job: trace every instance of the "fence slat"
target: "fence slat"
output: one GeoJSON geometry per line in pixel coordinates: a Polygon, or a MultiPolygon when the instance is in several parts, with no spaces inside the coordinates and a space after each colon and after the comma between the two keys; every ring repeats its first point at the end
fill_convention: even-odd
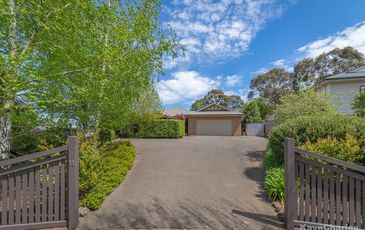
{"type": "MultiPolygon", "coordinates": [[[[7,165],[7,167],[0,170],[0,229],[34,229],[52,227],[67,227],[71,230],[75,230],[78,224],[78,195],[79,190],[78,186],[79,166],[79,147],[77,137],[69,137],[68,142],[68,146],[64,146],[34,154],[32,154],[0,162],[0,165],[7,165]],[[65,153],[55,156],[50,155],[54,152],[64,151],[67,150],[67,154],[65,153]]],[[[297,172],[293,173],[293,177],[298,176],[299,165],[295,162],[293,157],[293,163],[296,167],[297,172]]],[[[295,216],[292,221],[292,222],[299,216],[295,216]]],[[[297,192],[295,188],[291,191],[297,192]]],[[[294,149],[294,144],[291,148],[294,149]]],[[[296,201],[291,203],[295,204],[296,201]]]]}
{"type": "Polygon", "coordinates": [[[2,182],[1,186],[2,192],[2,198],[1,203],[2,207],[1,224],[4,225],[8,224],[7,215],[7,207],[8,207],[7,203],[8,196],[7,198],[8,192],[8,180],[7,176],[4,176],[1,178],[2,182]]]}
{"type": "Polygon", "coordinates": [[[317,221],[316,216],[316,188],[317,190],[316,181],[316,167],[312,166],[311,175],[311,220],[312,222],[316,222],[317,221]]]}
{"type": "Polygon", "coordinates": [[[57,222],[60,218],[59,217],[59,205],[60,201],[59,192],[59,162],[56,162],[58,163],[54,166],[55,180],[55,194],[54,198],[55,204],[54,211],[55,209],[54,218],[57,222]]]}
{"type": "Polygon", "coordinates": [[[49,175],[48,194],[48,216],[47,220],[50,222],[51,221],[53,221],[53,165],[51,164],[49,164],[49,171],[48,175],[49,175]]]}
{"type": "Polygon", "coordinates": [[[356,226],[360,227],[361,225],[361,194],[360,195],[361,191],[361,181],[357,179],[356,182],[356,195],[355,193],[356,201],[356,213],[355,218],[356,216],[356,226]]]}
{"type": "Polygon", "coordinates": [[[47,170],[46,165],[43,165],[42,168],[42,222],[46,222],[47,220],[47,170]]]}
{"type": "Polygon", "coordinates": [[[304,183],[305,185],[304,176],[304,164],[300,162],[299,163],[299,174],[300,180],[299,187],[300,185],[299,196],[299,220],[305,221],[304,220],[304,183]]]}
{"type": "Polygon", "coordinates": [[[29,172],[29,215],[28,220],[29,218],[29,223],[33,223],[34,221],[34,172],[32,168],[29,172]]]}
{"type": "Polygon", "coordinates": [[[24,224],[28,223],[27,217],[28,217],[28,209],[27,205],[28,197],[28,177],[27,172],[24,172],[22,175],[22,205],[21,209],[22,215],[22,221],[20,221],[24,224]]]}
{"type": "Polygon", "coordinates": [[[328,203],[328,196],[329,192],[328,185],[329,180],[328,182],[329,173],[331,173],[326,169],[324,169],[324,177],[323,184],[324,182],[323,191],[324,189],[323,198],[323,220],[324,224],[328,224],[328,214],[329,210],[328,203]]]}
{"type": "Polygon", "coordinates": [[[300,221],[311,222],[319,224],[335,224],[338,226],[352,226],[365,228],[365,174],[365,167],[358,165],[351,164],[329,157],[323,156],[300,149],[295,146],[296,159],[295,164],[299,166],[298,173],[298,177],[296,177],[300,189],[299,194],[299,211],[296,223],[300,223],[300,221]],[[328,163],[324,163],[304,157],[303,155],[318,159],[328,163]],[[305,172],[304,181],[301,171],[302,163],[305,172]],[[300,213],[304,210],[304,214],[300,213]]]}
{"type": "Polygon", "coordinates": [[[14,224],[14,179],[15,175],[14,174],[10,174],[9,177],[9,222],[7,223],[11,224],[14,224]]]}
{"type": "Polygon", "coordinates": [[[323,223],[322,212],[323,211],[322,206],[322,172],[322,168],[318,168],[317,171],[317,220],[319,223],[323,223]]]}
{"type": "MultiPolygon", "coordinates": [[[[68,217],[69,229],[72,230],[76,229],[79,219],[78,220],[79,192],[79,186],[78,182],[79,174],[79,151],[78,138],[76,136],[68,138],[69,147],[68,152],[68,205],[67,203],[68,211],[68,217]]],[[[294,226],[295,206],[296,198],[290,196],[295,195],[296,197],[296,186],[294,186],[295,179],[294,178],[294,169],[291,169],[292,174],[288,177],[285,183],[288,182],[293,183],[290,188],[288,195],[294,200],[286,201],[286,206],[293,210],[290,214],[287,214],[287,226],[294,226]]],[[[292,140],[290,155],[289,157],[292,159],[292,167],[294,167],[294,141],[292,140]]],[[[286,157],[290,154],[285,154],[286,157]]]]}
{"type": "Polygon", "coordinates": [[[341,174],[336,173],[336,225],[341,225],[341,209],[342,211],[341,202],[341,174]]]}
{"type": "Polygon", "coordinates": [[[310,167],[309,165],[305,165],[305,179],[306,183],[305,190],[305,221],[310,221],[310,200],[309,202],[310,196],[310,167]]]}
{"type": "Polygon", "coordinates": [[[300,154],[315,158],[315,159],[319,159],[323,161],[345,167],[346,168],[350,169],[363,173],[365,173],[365,167],[352,163],[347,162],[323,155],[298,148],[295,148],[295,152],[300,153],[300,154]]]}
{"type": "Polygon", "coordinates": [[[362,181],[362,228],[365,228],[365,181],[362,181]]]}
{"type": "Polygon", "coordinates": [[[65,181],[65,161],[61,161],[60,172],[61,176],[60,185],[61,190],[60,193],[60,218],[61,220],[65,220],[65,200],[66,202],[65,189],[66,184],[65,181]]]}
{"type": "Polygon", "coordinates": [[[16,181],[15,179],[16,187],[16,205],[15,210],[16,208],[15,217],[15,222],[16,224],[20,224],[21,222],[21,175],[22,174],[18,173],[16,175],[16,181]]]}
{"type": "Polygon", "coordinates": [[[35,170],[35,178],[36,188],[35,197],[36,201],[35,206],[35,222],[40,222],[41,212],[41,183],[40,172],[41,168],[39,167],[38,166],[35,170]]]}
{"type": "Polygon", "coordinates": [[[343,195],[343,213],[342,220],[343,220],[342,224],[344,225],[348,225],[348,176],[345,176],[344,174],[343,179],[342,185],[343,195]]]}
{"type": "Polygon", "coordinates": [[[329,179],[330,185],[329,191],[330,201],[330,219],[330,224],[333,225],[335,224],[334,219],[335,215],[334,211],[335,203],[335,197],[334,176],[334,172],[332,171],[331,170],[329,179]]]}
{"type": "Polygon", "coordinates": [[[66,150],[67,150],[67,146],[56,147],[58,148],[49,149],[44,151],[26,155],[6,160],[0,161],[0,167],[1,167],[17,163],[26,161],[31,160],[35,158],[38,158],[50,155],[50,154],[58,152],[62,152],[66,150]]]}
{"type": "Polygon", "coordinates": [[[353,178],[349,178],[349,226],[354,226],[354,195],[354,180],[353,178]]]}

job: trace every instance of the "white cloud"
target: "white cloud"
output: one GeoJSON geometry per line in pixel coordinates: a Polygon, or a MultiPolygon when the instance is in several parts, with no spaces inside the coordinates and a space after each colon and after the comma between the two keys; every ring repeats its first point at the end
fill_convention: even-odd
{"type": "Polygon", "coordinates": [[[334,35],[321,39],[317,40],[306,45],[298,49],[299,52],[304,54],[307,57],[315,57],[321,54],[321,53],[330,51],[336,48],[343,48],[347,46],[351,46],[365,54],[365,21],[362,22],[355,25],[356,26],[349,27],[340,32],[339,32],[334,35]]]}
{"type": "Polygon", "coordinates": [[[269,71],[269,69],[264,67],[262,68],[261,68],[253,72],[251,72],[252,75],[256,75],[263,74],[269,71]]]}
{"type": "Polygon", "coordinates": [[[236,90],[226,90],[224,91],[226,95],[236,95],[240,96],[240,97],[243,101],[247,101],[247,89],[240,89],[236,90]]]}
{"type": "Polygon", "coordinates": [[[172,74],[172,79],[166,80],[162,80],[157,83],[156,87],[159,94],[164,104],[172,104],[187,101],[191,101],[206,94],[209,90],[213,89],[217,84],[217,82],[206,77],[202,76],[198,73],[194,71],[184,71],[180,72],[176,72],[172,74]]]}
{"type": "Polygon", "coordinates": [[[185,45],[187,55],[192,58],[181,60],[175,62],[189,62],[198,61],[203,62],[219,60],[224,60],[227,58],[237,57],[247,50],[256,33],[269,21],[282,15],[285,10],[288,3],[282,3],[277,0],[225,0],[217,2],[212,0],[196,1],[187,0],[181,1],[174,0],[172,8],[169,8],[165,11],[169,18],[164,24],[167,28],[168,24],[175,31],[180,42],[185,45]]]}
{"type": "Polygon", "coordinates": [[[282,67],[286,65],[285,59],[281,59],[277,60],[271,63],[273,65],[277,67],[282,67]]]}
{"type": "Polygon", "coordinates": [[[292,71],[293,69],[293,68],[290,64],[288,60],[284,59],[281,59],[277,60],[271,63],[271,65],[275,66],[273,67],[283,68],[288,71],[292,71]]]}
{"type": "Polygon", "coordinates": [[[244,89],[237,89],[237,86],[239,86],[242,76],[238,75],[230,75],[226,76],[220,75],[215,77],[211,77],[203,76],[199,73],[195,71],[182,71],[178,72],[174,72],[171,79],[166,80],[162,80],[156,84],[157,90],[164,104],[186,103],[189,104],[207,94],[209,90],[216,89],[222,89],[226,95],[238,95],[244,98],[246,93],[244,89]]]}
{"type": "Polygon", "coordinates": [[[226,85],[229,87],[233,87],[238,85],[236,84],[239,84],[241,77],[238,75],[230,75],[232,76],[227,76],[226,79],[226,85]]]}

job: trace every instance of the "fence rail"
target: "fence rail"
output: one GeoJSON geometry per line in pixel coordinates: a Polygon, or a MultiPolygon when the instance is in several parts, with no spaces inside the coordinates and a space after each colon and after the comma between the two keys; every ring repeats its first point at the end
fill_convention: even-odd
{"type": "Polygon", "coordinates": [[[0,162],[1,199],[0,213],[0,229],[32,229],[54,227],[67,227],[72,230],[75,229],[78,223],[78,142],[77,137],[68,137],[68,146],[63,146],[56,148],[3,161],[0,162]]]}
{"type": "Polygon", "coordinates": [[[287,222],[287,229],[294,229],[294,226],[307,225],[325,225],[356,227],[360,229],[365,229],[365,168],[361,166],[311,152],[295,147],[293,139],[287,138],[284,143],[285,155],[285,210],[287,222]]]}

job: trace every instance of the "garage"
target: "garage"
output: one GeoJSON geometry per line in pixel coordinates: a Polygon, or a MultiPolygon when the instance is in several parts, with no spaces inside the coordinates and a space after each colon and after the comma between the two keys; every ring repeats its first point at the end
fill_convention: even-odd
{"type": "Polygon", "coordinates": [[[196,135],[220,136],[231,136],[232,134],[232,120],[228,120],[222,119],[223,120],[203,119],[197,119],[196,122],[196,135]]]}
{"type": "Polygon", "coordinates": [[[184,114],[186,118],[187,128],[187,135],[193,135],[216,136],[241,136],[241,122],[243,118],[243,114],[238,112],[232,111],[222,106],[216,104],[212,104],[198,111],[190,111],[184,114]]]}

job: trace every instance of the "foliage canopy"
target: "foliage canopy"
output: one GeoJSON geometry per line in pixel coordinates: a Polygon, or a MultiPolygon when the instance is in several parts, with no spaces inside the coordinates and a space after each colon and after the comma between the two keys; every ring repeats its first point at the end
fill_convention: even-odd
{"type": "Polygon", "coordinates": [[[214,89],[210,91],[202,98],[197,100],[192,104],[191,109],[193,111],[197,111],[202,108],[214,103],[215,104],[221,105],[233,111],[241,111],[243,107],[244,103],[240,96],[236,95],[225,95],[223,91],[218,89],[214,89]]]}
{"type": "Polygon", "coordinates": [[[37,0],[23,1],[8,0],[0,2],[0,118],[1,154],[9,148],[8,142],[11,137],[11,129],[12,117],[14,113],[28,109],[32,110],[43,117],[52,120],[66,119],[71,123],[85,130],[101,127],[112,128],[120,126],[120,122],[126,119],[132,106],[140,97],[141,93],[153,87],[152,83],[155,75],[162,72],[162,57],[167,54],[175,56],[181,47],[176,41],[172,31],[163,31],[158,20],[160,4],[159,0],[131,1],[98,1],[63,0],[57,1],[49,0],[43,1],[37,0]]]}
{"type": "Polygon", "coordinates": [[[353,105],[353,108],[358,116],[363,117],[365,117],[365,90],[362,90],[355,98],[352,105],[353,105]]]}

